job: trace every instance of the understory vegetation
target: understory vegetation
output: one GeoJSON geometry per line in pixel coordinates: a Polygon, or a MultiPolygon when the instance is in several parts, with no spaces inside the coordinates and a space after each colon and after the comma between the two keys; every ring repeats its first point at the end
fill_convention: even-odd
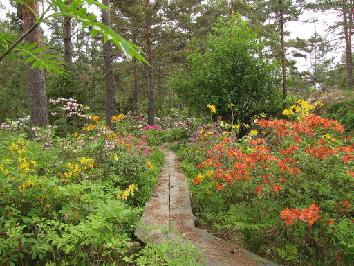
{"type": "Polygon", "coordinates": [[[66,137],[54,137],[50,134],[56,129],[49,128],[45,131],[33,128],[34,139],[29,140],[25,132],[13,132],[12,128],[1,131],[0,182],[1,199],[0,204],[0,261],[5,265],[49,264],[58,260],[64,265],[88,265],[105,263],[116,264],[133,261],[132,257],[134,248],[132,237],[144,205],[149,198],[163,160],[163,154],[154,148],[150,148],[142,138],[121,132],[108,130],[96,116],[90,116],[90,122],[82,130],[66,137]]]}
{"type": "Polygon", "coordinates": [[[283,264],[294,265],[350,265],[353,254],[353,207],[351,202],[354,173],[354,142],[342,124],[337,121],[311,114],[316,107],[303,101],[299,101],[282,112],[288,118],[254,118],[254,126],[247,135],[239,138],[238,131],[226,131],[222,127],[224,123],[202,125],[195,133],[189,144],[180,146],[177,150],[185,172],[189,178],[192,195],[194,212],[199,218],[198,223],[219,235],[243,245],[248,249],[283,264]]]}
{"type": "MultiPolygon", "coordinates": [[[[353,206],[354,162],[354,94],[352,41],[354,0],[256,0],[135,0],[123,1],[101,0],[0,0],[0,266],[21,265],[97,265],[182,266],[203,265],[214,255],[186,231],[172,240],[166,232],[167,240],[157,242],[154,234],[144,242],[136,236],[146,204],[157,196],[154,187],[168,182],[157,182],[167,153],[169,160],[176,157],[167,148],[176,152],[188,181],[196,225],[225,240],[236,248],[221,255],[233,260],[239,246],[275,263],[294,266],[326,265],[352,265],[354,256],[354,210],[353,206]]],[[[168,163],[161,173],[170,175],[169,198],[162,192],[164,203],[159,205],[168,213],[168,230],[172,230],[176,220],[170,209],[172,205],[172,183],[183,180],[183,175],[172,180],[170,167],[179,172],[179,162],[168,163]]],[[[244,260],[252,261],[256,257],[245,252],[244,260]]],[[[190,210],[190,204],[186,199],[184,208],[190,210]]],[[[155,215],[155,222],[163,216],[155,215]]]]}

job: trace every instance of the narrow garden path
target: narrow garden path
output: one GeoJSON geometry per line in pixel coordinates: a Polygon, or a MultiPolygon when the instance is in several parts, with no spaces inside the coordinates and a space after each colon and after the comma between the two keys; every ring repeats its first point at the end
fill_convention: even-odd
{"type": "Polygon", "coordinates": [[[174,239],[179,237],[192,243],[206,255],[206,265],[219,266],[230,265],[234,266],[253,265],[274,265],[251,253],[239,247],[218,238],[204,230],[195,227],[195,219],[192,210],[187,180],[181,170],[179,162],[176,157],[175,153],[166,149],[161,149],[165,154],[165,163],[162,169],[157,185],[154,190],[152,198],[146,205],[145,210],[140,223],[136,232],[136,236],[143,241],[150,240],[156,242],[167,239],[174,239]]]}

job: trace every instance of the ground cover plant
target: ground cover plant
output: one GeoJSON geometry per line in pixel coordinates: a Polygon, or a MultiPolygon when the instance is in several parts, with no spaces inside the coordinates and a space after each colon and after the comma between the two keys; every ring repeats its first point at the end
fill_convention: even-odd
{"type": "MultiPolygon", "coordinates": [[[[157,150],[149,147],[145,141],[120,131],[113,132],[103,125],[98,116],[92,115],[83,129],[65,137],[42,136],[54,129],[44,130],[33,128],[35,138],[30,141],[25,133],[12,132],[9,127],[1,131],[0,182],[1,197],[0,202],[0,264],[9,265],[49,264],[53,262],[59,262],[63,265],[120,264],[131,261],[133,245],[132,236],[145,203],[149,198],[163,160],[163,155],[157,150]]],[[[125,115],[113,117],[118,126],[125,115]]]]}
{"type": "Polygon", "coordinates": [[[255,120],[255,129],[250,130],[249,134],[239,139],[227,132],[207,125],[197,131],[192,139],[192,144],[182,146],[179,150],[179,155],[183,162],[184,169],[190,179],[193,198],[193,208],[199,219],[199,223],[220,235],[243,244],[250,250],[284,264],[293,265],[349,265],[353,254],[353,219],[352,192],[354,173],[354,143],[351,137],[345,133],[343,125],[337,121],[310,114],[315,107],[303,101],[300,101],[284,110],[287,119],[269,119],[261,118],[255,120]]]}

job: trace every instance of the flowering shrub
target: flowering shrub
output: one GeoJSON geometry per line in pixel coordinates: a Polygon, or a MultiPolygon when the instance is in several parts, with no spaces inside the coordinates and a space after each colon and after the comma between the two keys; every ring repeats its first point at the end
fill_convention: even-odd
{"type": "MultiPolygon", "coordinates": [[[[25,134],[16,134],[7,130],[0,130],[0,202],[0,265],[41,265],[59,262],[64,265],[104,265],[122,264],[130,260],[129,255],[132,244],[131,238],[145,202],[149,199],[163,160],[161,153],[149,147],[144,139],[138,138],[130,134],[123,134],[118,131],[114,132],[105,127],[99,116],[90,116],[90,125],[85,125],[83,130],[67,136],[59,138],[53,136],[44,138],[40,137],[28,141],[25,134]]],[[[115,123],[122,119],[117,116],[115,123]]],[[[34,131],[39,134],[40,129],[34,131]]]]}
{"type": "Polygon", "coordinates": [[[87,114],[89,107],[78,103],[76,99],[70,98],[58,98],[56,99],[49,99],[49,106],[50,110],[49,117],[52,123],[58,127],[57,132],[63,134],[70,133],[77,131],[79,127],[86,123],[87,120],[91,118],[91,116],[87,114]]]}
{"type": "Polygon", "coordinates": [[[298,265],[321,265],[348,264],[353,253],[352,245],[354,228],[351,203],[354,165],[354,143],[350,136],[344,135],[344,128],[339,122],[307,113],[294,121],[261,119],[257,121],[258,130],[251,130],[248,135],[237,141],[226,134],[210,134],[203,132],[198,138],[194,138],[194,144],[181,148],[179,154],[184,160],[183,166],[192,183],[193,206],[201,222],[215,231],[228,237],[233,236],[243,242],[247,248],[285,264],[298,265]]]}

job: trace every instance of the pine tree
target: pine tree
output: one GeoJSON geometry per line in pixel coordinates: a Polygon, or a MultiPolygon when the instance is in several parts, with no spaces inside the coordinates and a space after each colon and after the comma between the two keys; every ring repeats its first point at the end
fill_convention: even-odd
{"type": "MultiPolygon", "coordinates": [[[[109,40],[103,44],[104,64],[104,69],[106,84],[106,112],[105,110],[106,118],[106,124],[112,128],[111,117],[116,114],[115,88],[115,83],[113,71],[112,60],[112,46],[109,40]]],[[[110,16],[110,0],[103,0],[103,4],[107,7],[107,10],[102,10],[102,23],[110,28],[111,21],[110,16]]]]}
{"type": "MultiPolygon", "coordinates": [[[[45,126],[48,124],[47,103],[45,88],[45,81],[44,70],[37,68],[32,68],[32,64],[28,62],[27,67],[28,94],[30,113],[30,122],[31,126],[45,126]]],[[[28,3],[22,6],[23,30],[24,32],[28,32],[35,23],[39,13],[39,6],[38,1],[29,1],[28,3]]],[[[35,43],[37,47],[40,47],[41,39],[39,26],[35,26],[30,33],[25,36],[24,41],[30,43],[35,43]]]]}

